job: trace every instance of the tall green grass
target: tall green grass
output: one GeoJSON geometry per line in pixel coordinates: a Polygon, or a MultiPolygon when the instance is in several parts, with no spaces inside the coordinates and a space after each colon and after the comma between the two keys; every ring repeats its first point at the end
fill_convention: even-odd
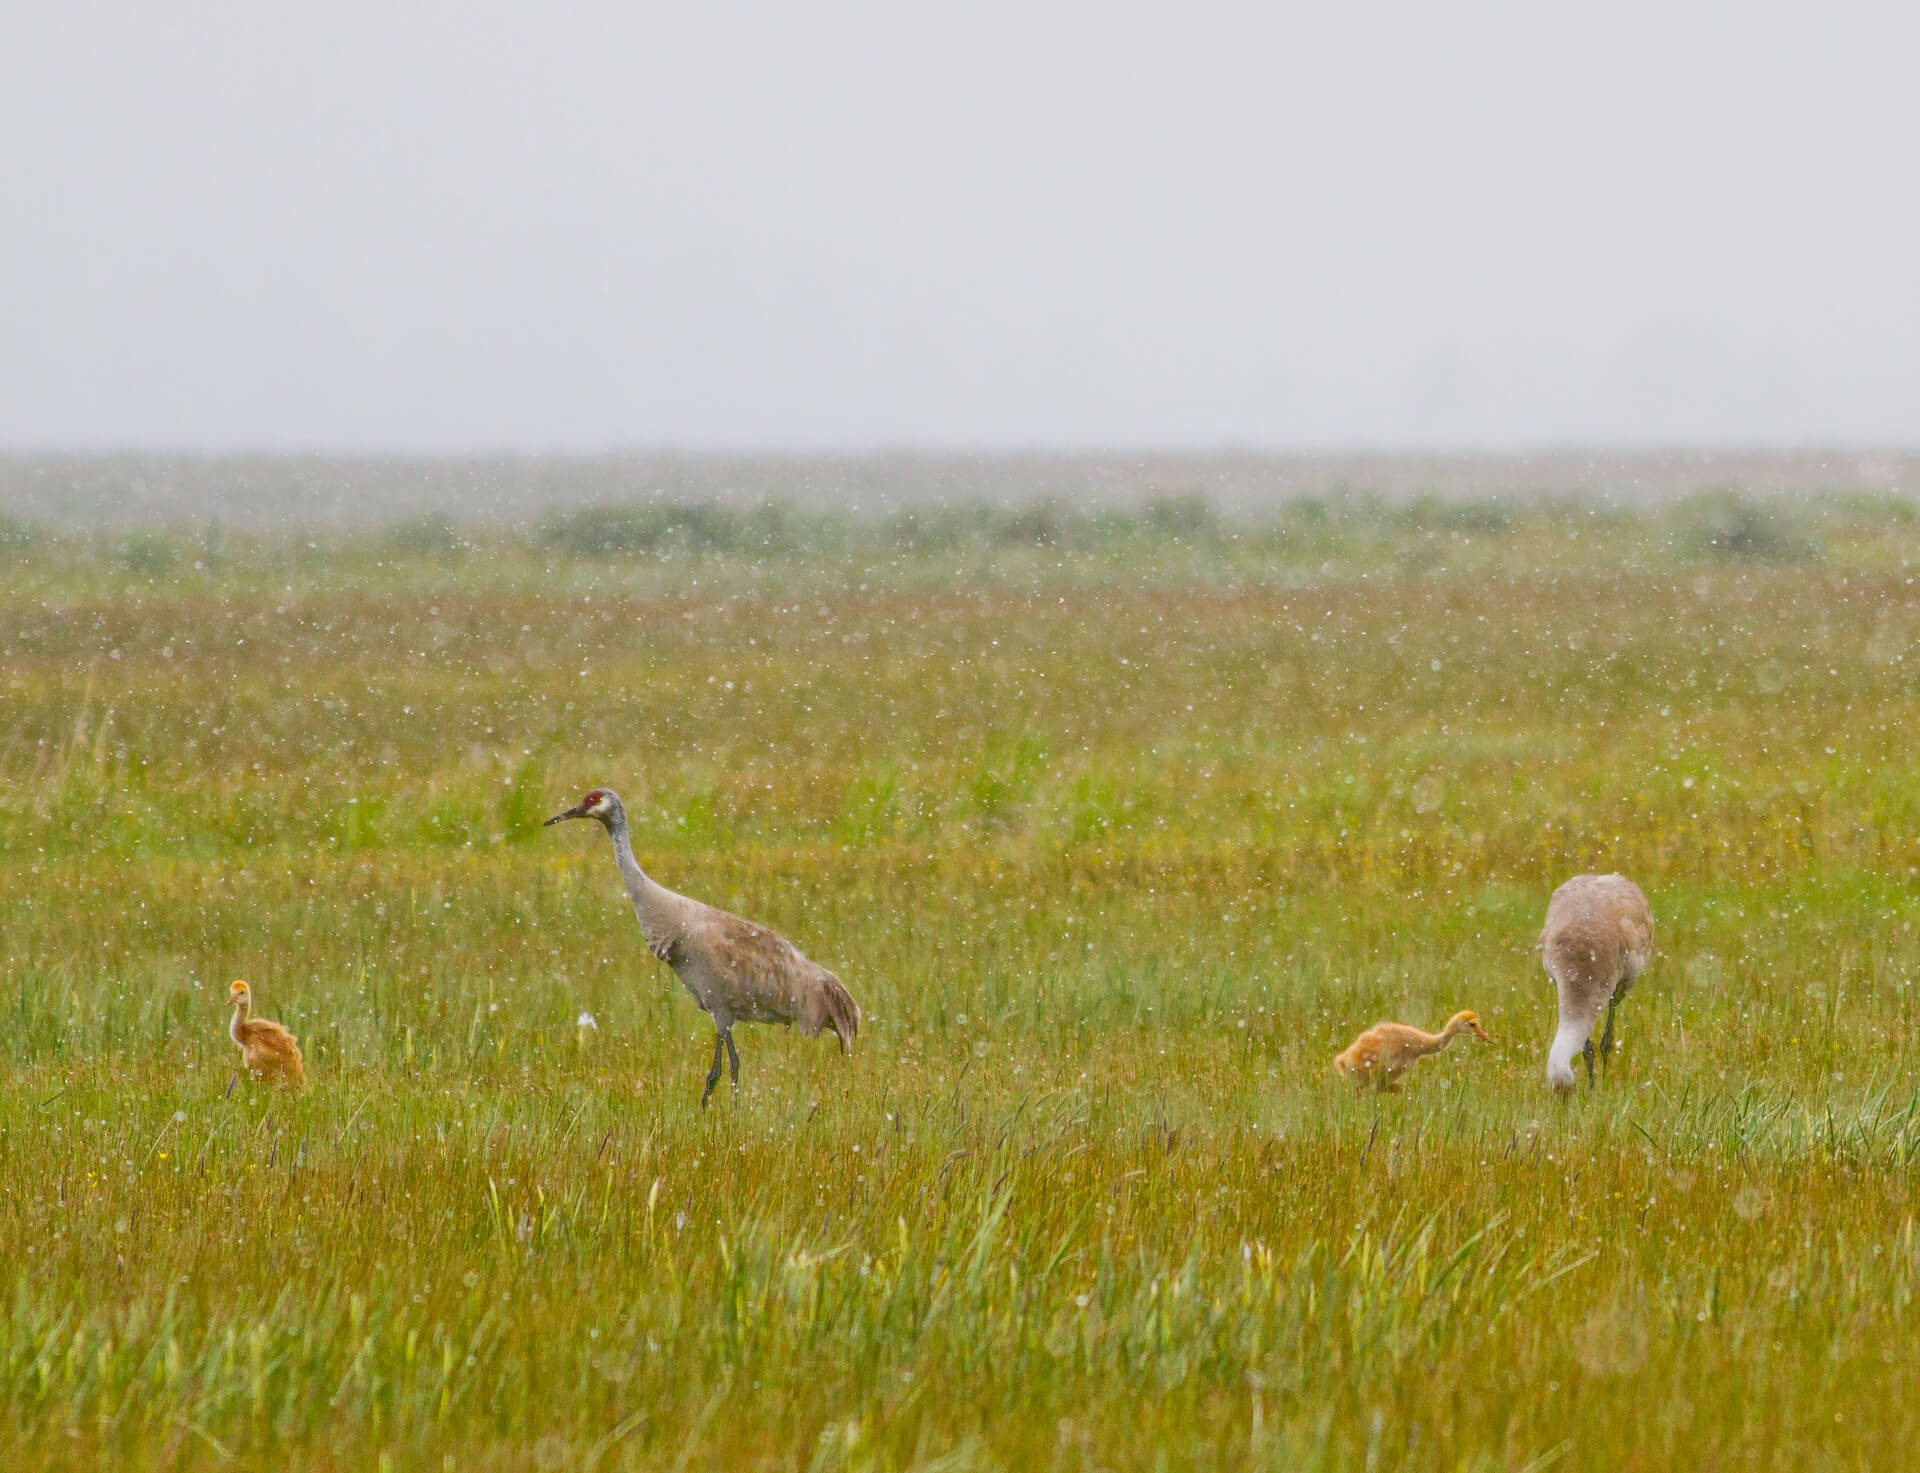
{"type": "Polygon", "coordinates": [[[963,508],[947,530],[844,523],[750,546],[743,520],[642,522],[659,540],[611,549],[441,525],[344,540],[171,537],[172,561],[40,534],[21,538],[0,597],[0,1457],[6,1468],[1586,1468],[1903,1466],[1920,1426],[1914,1387],[1916,841],[1911,524],[1893,508],[1708,503],[1639,516],[1569,507],[1292,508],[1265,530],[1228,526],[1199,503],[1020,530],[963,508]],[[866,1015],[852,1056],[772,1028],[742,1028],[743,1087],[697,1109],[712,1029],[642,947],[599,831],[538,821],[597,782],[624,792],[643,857],[663,882],[776,925],[847,978],[866,1015]],[[1620,1010],[1624,1041],[1601,1088],[1556,1101],[1541,1079],[1553,1003],[1531,945],[1552,884],[1579,869],[1621,867],[1647,886],[1661,927],[1655,966],[1620,1010]],[[1357,1100],[1329,1076],[1331,1054],[1382,1016],[1429,1024],[1472,1005],[1498,1041],[1429,1060],[1399,1097],[1357,1100]],[[302,1038],[313,1087],[290,1097],[239,1080],[220,999],[235,975],[302,1038]]]}

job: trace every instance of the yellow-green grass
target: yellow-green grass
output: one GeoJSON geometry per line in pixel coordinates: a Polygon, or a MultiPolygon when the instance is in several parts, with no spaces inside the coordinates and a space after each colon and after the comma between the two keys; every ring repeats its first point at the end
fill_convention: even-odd
{"type": "Polygon", "coordinates": [[[310,556],[229,537],[217,567],[46,540],[16,555],[0,596],[0,1467],[355,1468],[1590,1468],[1903,1466],[1920,1435],[1912,898],[1920,883],[1912,524],[1827,508],[1786,539],[1723,550],[1672,514],[1296,519],[1245,538],[1167,521],[1056,547],[968,534],[965,564],[849,527],[773,558],[725,546],[676,555],[560,556],[537,540],[316,539],[310,556]],[[538,822],[596,782],[626,795],[642,856],[663,882],[777,925],[846,978],[866,1012],[857,1050],[743,1025],[743,1087],[698,1110],[712,1028],[641,944],[598,829],[538,822]],[[1654,966],[1620,1011],[1624,1045],[1601,1088],[1556,1101],[1542,1079],[1553,1002],[1531,945],[1552,884],[1589,867],[1639,878],[1662,925],[1654,966]],[[1476,1007],[1498,1045],[1457,1044],[1384,1101],[1338,1087],[1331,1055],[1380,1017],[1430,1024],[1476,1007]],[[220,1000],[236,975],[303,1040],[312,1088],[291,1098],[238,1081],[220,1000]]]}

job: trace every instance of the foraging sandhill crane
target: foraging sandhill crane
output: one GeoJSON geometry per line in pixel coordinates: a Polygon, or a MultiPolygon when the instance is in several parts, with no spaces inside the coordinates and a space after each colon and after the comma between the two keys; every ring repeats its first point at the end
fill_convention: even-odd
{"type": "Polygon", "coordinates": [[[1618,874],[1582,874],[1567,881],[1553,893],[1539,942],[1543,964],[1558,993],[1558,1026],[1547,1060],[1547,1077],[1554,1089],[1564,1092],[1576,1084],[1571,1062],[1576,1053],[1583,1053],[1590,1087],[1594,1077],[1593,1028],[1604,1006],[1607,1018],[1599,1049],[1604,1063],[1612,1049],[1614,1011],[1619,1001],[1646,969],[1653,949],[1655,926],[1646,897],[1637,885],[1618,874]]]}
{"type": "Polygon", "coordinates": [[[237,979],[229,988],[229,1000],[234,1009],[229,1031],[231,1038],[241,1049],[244,1066],[255,1079],[273,1081],[290,1088],[300,1088],[304,1083],[303,1058],[294,1035],[278,1022],[251,1018],[252,999],[249,983],[237,979]]]}
{"type": "Polygon", "coordinates": [[[545,821],[549,825],[570,819],[591,818],[601,823],[611,835],[616,860],[649,951],[675,971],[702,1009],[712,1017],[717,1032],[714,1056],[701,1099],[703,1109],[720,1077],[723,1048],[737,1090],[740,1062],[730,1032],[735,1021],[797,1023],[804,1037],[816,1037],[825,1027],[834,1030],[844,1054],[859,1031],[859,1008],[839,979],[769,928],[665,889],[644,872],[634,856],[625,807],[616,792],[602,788],[588,792],[579,804],[545,821]]]}
{"type": "Polygon", "coordinates": [[[1487,1043],[1493,1042],[1471,1009],[1457,1012],[1439,1033],[1428,1033],[1410,1025],[1384,1021],[1364,1032],[1335,1059],[1336,1068],[1362,1090],[1374,1085],[1382,1092],[1398,1091],[1398,1079],[1423,1057],[1441,1051],[1464,1029],[1487,1043]]]}

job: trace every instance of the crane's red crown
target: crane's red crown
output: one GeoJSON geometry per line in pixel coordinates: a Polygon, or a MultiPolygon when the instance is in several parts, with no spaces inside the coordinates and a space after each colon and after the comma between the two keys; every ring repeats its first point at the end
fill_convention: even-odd
{"type": "Polygon", "coordinates": [[[611,811],[611,804],[616,801],[608,790],[596,788],[588,792],[579,803],[547,820],[545,824],[550,825],[566,820],[593,817],[607,823],[606,815],[611,811]]]}

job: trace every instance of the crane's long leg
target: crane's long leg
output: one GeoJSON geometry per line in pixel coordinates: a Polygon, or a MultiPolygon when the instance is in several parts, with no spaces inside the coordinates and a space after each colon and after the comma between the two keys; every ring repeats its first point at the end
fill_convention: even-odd
{"type": "Polygon", "coordinates": [[[714,1056],[711,1068],[705,1080],[705,1085],[700,1104],[704,1109],[721,1076],[723,1052],[726,1036],[724,1032],[717,1032],[714,1056]]]}
{"type": "Polygon", "coordinates": [[[1614,1012],[1617,1005],[1617,998],[1609,1000],[1607,1016],[1600,1047],[1600,1054],[1603,1065],[1609,1061],[1613,1042],[1613,1034],[1614,1012]]]}
{"type": "Polygon", "coordinates": [[[725,1044],[729,1065],[732,1085],[737,1089],[740,1073],[739,1058],[729,1029],[720,1035],[725,1044]]]}
{"type": "Polygon", "coordinates": [[[1594,1069],[1595,1047],[1590,1036],[1583,1046],[1583,1051],[1590,1088],[1594,1083],[1594,1069]]]}

